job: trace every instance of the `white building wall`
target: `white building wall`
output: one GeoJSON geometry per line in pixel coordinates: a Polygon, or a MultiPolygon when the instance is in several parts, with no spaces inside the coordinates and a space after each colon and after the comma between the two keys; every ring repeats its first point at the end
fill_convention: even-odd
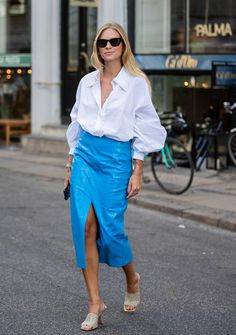
{"type": "Polygon", "coordinates": [[[111,21],[114,21],[122,25],[125,29],[126,31],[127,27],[127,0],[100,0],[100,2],[98,10],[98,28],[104,24],[111,21]]]}
{"type": "Polygon", "coordinates": [[[32,56],[32,68],[31,91],[31,106],[32,128],[32,133],[35,134],[40,133],[41,126],[47,124],[60,124],[60,110],[61,106],[60,101],[60,57],[61,53],[60,48],[60,1],[56,0],[32,0],[32,11],[31,15],[32,25],[32,34],[31,38],[32,44],[31,50],[32,56]]]}

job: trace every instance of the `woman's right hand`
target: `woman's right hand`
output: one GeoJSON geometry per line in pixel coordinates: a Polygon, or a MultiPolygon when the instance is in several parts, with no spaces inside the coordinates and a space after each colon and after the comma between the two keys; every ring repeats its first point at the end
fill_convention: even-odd
{"type": "Polygon", "coordinates": [[[65,189],[70,182],[71,170],[70,168],[66,168],[66,173],[64,181],[64,187],[65,189]]]}

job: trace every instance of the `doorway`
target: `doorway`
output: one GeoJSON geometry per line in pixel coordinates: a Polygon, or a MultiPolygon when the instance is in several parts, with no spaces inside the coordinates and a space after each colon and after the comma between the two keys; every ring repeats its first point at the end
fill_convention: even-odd
{"type": "Polygon", "coordinates": [[[75,101],[76,90],[80,80],[84,75],[92,70],[90,63],[90,57],[92,50],[92,45],[97,29],[97,7],[88,7],[72,6],[69,1],[62,1],[62,7],[61,24],[62,28],[61,53],[61,71],[62,75],[61,98],[61,116],[62,124],[68,124],[70,121],[70,113],[75,101]]]}

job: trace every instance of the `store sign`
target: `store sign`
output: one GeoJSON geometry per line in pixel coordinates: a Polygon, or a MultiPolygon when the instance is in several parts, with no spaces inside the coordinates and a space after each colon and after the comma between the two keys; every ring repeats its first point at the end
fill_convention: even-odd
{"type": "Polygon", "coordinates": [[[207,24],[197,24],[194,28],[197,37],[211,37],[224,36],[222,37],[229,36],[233,36],[233,34],[231,26],[229,22],[225,23],[221,23],[207,24]]]}
{"type": "Polygon", "coordinates": [[[0,54],[0,67],[31,67],[31,54],[0,54]]]}
{"type": "Polygon", "coordinates": [[[213,62],[234,62],[234,64],[236,60],[234,54],[230,55],[231,54],[217,54],[199,55],[193,54],[195,55],[143,55],[145,54],[137,55],[136,53],[135,58],[141,69],[145,71],[145,70],[152,71],[150,70],[177,71],[192,71],[190,70],[199,71],[212,71],[213,68],[212,65],[213,62]]]}
{"type": "Polygon", "coordinates": [[[220,65],[222,66],[216,66],[215,71],[215,85],[220,86],[236,86],[236,65],[224,66],[220,65]]]}
{"type": "Polygon", "coordinates": [[[70,5],[73,6],[89,7],[98,7],[98,0],[70,0],[70,5]]]}
{"type": "Polygon", "coordinates": [[[198,60],[189,55],[172,55],[168,56],[165,63],[165,67],[168,69],[193,69],[197,68],[198,64],[198,60]]]}

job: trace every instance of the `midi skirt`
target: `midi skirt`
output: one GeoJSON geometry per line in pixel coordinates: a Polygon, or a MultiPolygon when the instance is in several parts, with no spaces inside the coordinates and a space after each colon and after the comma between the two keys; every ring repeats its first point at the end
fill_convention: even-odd
{"type": "Polygon", "coordinates": [[[98,137],[82,130],[79,137],[72,164],[71,177],[70,203],[72,235],[74,244],[76,259],[76,265],[82,269],[86,269],[85,234],[85,226],[90,207],[92,204],[96,215],[98,223],[97,245],[99,254],[99,262],[108,264],[109,266],[118,267],[124,266],[132,261],[132,253],[130,243],[124,229],[124,215],[127,208],[127,191],[129,179],[132,172],[131,145],[131,141],[124,142],[105,137],[98,137]]]}

